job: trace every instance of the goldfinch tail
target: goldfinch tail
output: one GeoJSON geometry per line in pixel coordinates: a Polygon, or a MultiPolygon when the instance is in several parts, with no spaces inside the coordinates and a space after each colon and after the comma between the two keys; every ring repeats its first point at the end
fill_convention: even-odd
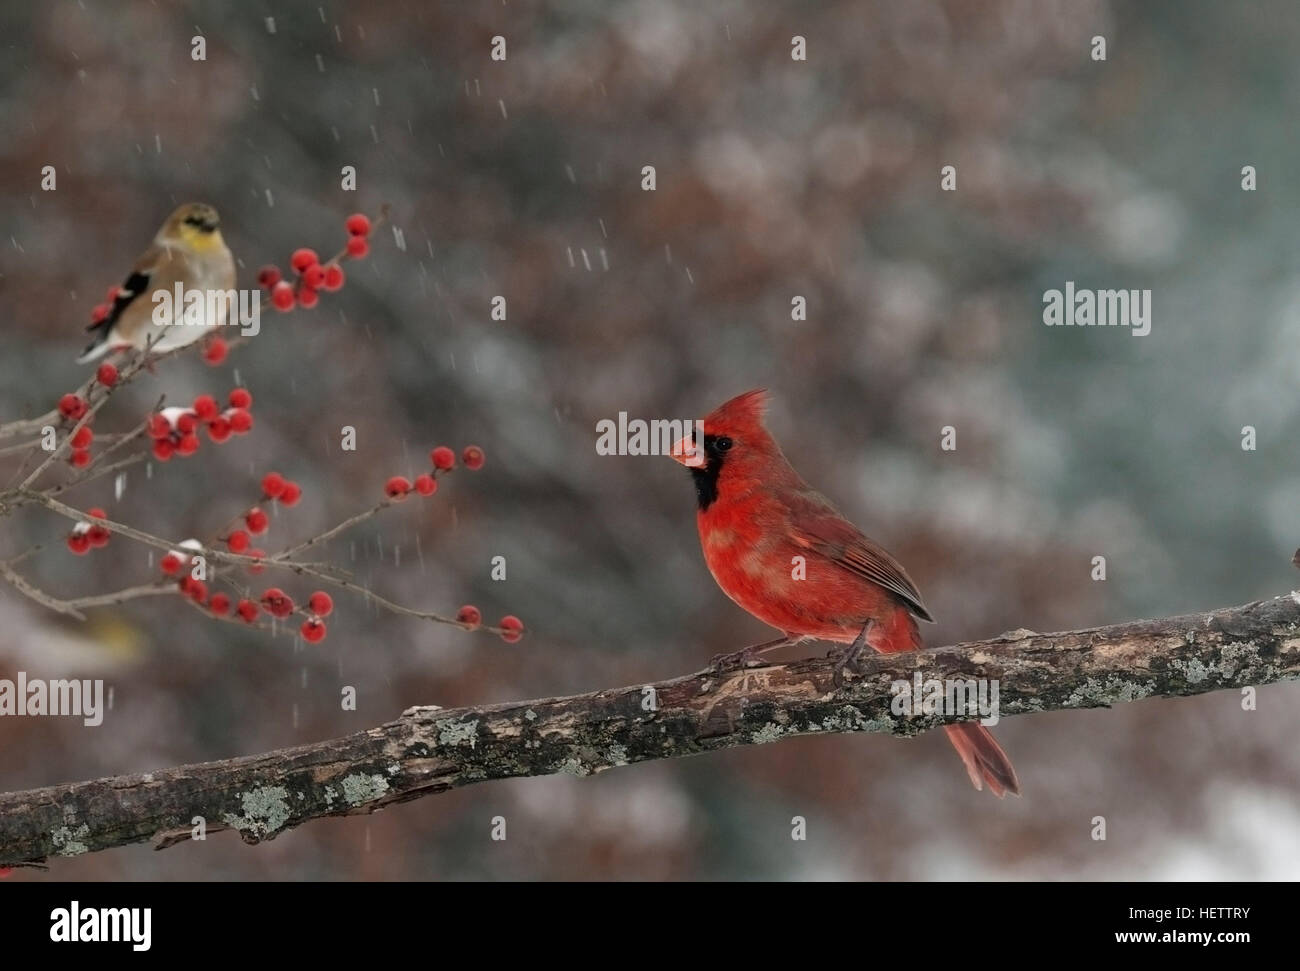
{"type": "Polygon", "coordinates": [[[87,347],[83,354],[76,359],[76,363],[83,364],[94,361],[106,355],[112,349],[112,345],[108,341],[106,332],[87,347]]]}

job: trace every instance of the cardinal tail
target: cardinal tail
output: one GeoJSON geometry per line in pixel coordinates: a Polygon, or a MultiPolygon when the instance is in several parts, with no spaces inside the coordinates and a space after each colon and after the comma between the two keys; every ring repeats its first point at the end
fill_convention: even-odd
{"type": "MultiPolygon", "coordinates": [[[[1020,786],[1015,770],[1006,754],[987,729],[976,721],[946,726],[945,731],[963,762],[973,785],[978,790],[983,790],[985,782],[994,794],[1001,798],[1008,792],[1020,796],[1020,786]]],[[[899,607],[882,623],[876,625],[869,636],[869,643],[878,652],[888,654],[918,650],[923,646],[918,626],[910,611],[899,607]]]]}
{"type": "Polygon", "coordinates": [[[1016,773],[1008,757],[989,731],[976,721],[945,726],[945,731],[964,764],[972,783],[977,790],[981,790],[986,781],[991,792],[1001,798],[1008,792],[1020,796],[1020,787],[1016,773]]]}

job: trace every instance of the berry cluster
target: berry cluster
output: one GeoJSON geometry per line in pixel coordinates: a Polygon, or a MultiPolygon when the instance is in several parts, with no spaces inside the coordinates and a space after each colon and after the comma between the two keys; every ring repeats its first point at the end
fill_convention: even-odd
{"type": "Polygon", "coordinates": [[[213,600],[218,607],[224,600],[228,607],[228,597],[222,594],[213,594],[210,600],[208,593],[208,586],[206,582],[194,576],[194,567],[198,564],[203,548],[199,540],[189,539],[180,543],[181,549],[170,550],[160,561],[160,568],[166,576],[176,576],[185,570],[185,574],[179,577],[178,587],[182,594],[193,600],[196,604],[214,609],[213,600]]]}
{"type": "MultiPolygon", "coordinates": [[[[70,444],[69,461],[74,467],[82,468],[90,464],[91,458],[89,448],[94,439],[93,431],[88,422],[73,434],[70,444]]],[[[90,402],[79,393],[70,392],[62,395],[56,407],[65,424],[73,425],[80,422],[90,410],[90,402]]],[[[96,382],[105,389],[112,388],[116,383],[119,376],[118,369],[113,364],[106,362],[99,366],[96,373],[96,382]]]]}
{"type": "MultiPolygon", "coordinates": [[[[229,524],[226,533],[220,538],[231,552],[264,560],[266,554],[264,550],[251,547],[252,536],[260,536],[268,531],[270,524],[270,514],[259,504],[251,507],[229,524]]],[[[295,506],[302,498],[302,490],[299,485],[276,472],[271,472],[263,477],[261,484],[262,502],[273,502],[285,507],[295,506]]],[[[247,568],[251,574],[260,574],[266,568],[256,564],[250,564],[247,568]]]]}
{"type": "MultiPolygon", "coordinates": [[[[516,643],[522,638],[524,629],[522,621],[514,615],[506,615],[498,623],[501,638],[507,643],[516,643]]],[[[457,612],[456,621],[468,630],[474,630],[481,626],[482,614],[478,607],[468,604],[462,606],[457,612]]]]}
{"type": "Polygon", "coordinates": [[[307,309],[315,307],[319,300],[319,291],[338,291],[344,284],[346,276],[338,261],[345,256],[354,259],[363,259],[369,252],[368,236],[371,230],[371,221],[363,214],[352,214],[345,223],[349,237],[345,247],[341,253],[322,264],[315,250],[303,247],[294,251],[290,259],[290,265],[296,279],[292,282],[285,279],[277,265],[266,265],[258,274],[259,285],[268,292],[272,306],[285,313],[297,306],[307,309]]]}
{"type": "Polygon", "coordinates": [[[246,433],[251,429],[253,421],[251,412],[252,396],[245,388],[235,388],[228,394],[228,408],[221,410],[214,397],[206,394],[197,396],[190,408],[170,407],[153,414],[149,421],[149,432],[153,442],[153,456],[161,461],[168,461],[175,455],[186,457],[195,453],[200,446],[199,429],[205,427],[211,442],[218,444],[228,441],[232,436],[246,433]]]}
{"type": "MultiPolygon", "coordinates": [[[[76,555],[85,555],[93,548],[101,548],[107,545],[111,534],[108,528],[99,523],[83,521],[75,525],[66,540],[67,548],[76,555]]],[[[96,507],[87,511],[87,517],[102,520],[107,518],[104,510],[96,507]]]]}
{"type": "MultiPolygon", "coordinates": [[[[296,612],[305,616],[299,632],[309,643],[317,643],[324,639],[327,627],[322,619],[333,612],[333,599],[323,591],[315,591],[309,598],[306,607],[297,607],[291,597],[279,587],[268,587],[256,601],[242,596],[236,601],[224,593],[213,593],[209,596],[207,584],[193,576],[193,572],[181,573],[195,565],[195,554],[202,551],[202,544],[195,540],[186,540],[179,549],[169,551],[160,562],[161,571],[168,576],[178,576],[178,587],[182,593],[217,616],[235,618],[253,625],[263,611],[277,619],[285,619],[296,612]]],[[[261,481],[262,500],[229,523],[220,539],[231,552],[261,560],[266,558],[266,551],[251,547],[252,537],[266,533],[270,525],[270,516],[262,504],[270,502],[289,507],[298,504],[303,494],[300,486],[277,472],[269,472],[261,481]]],[[[255,575],[264,572],[265,566],[255,562],[246,565],[247,572],[255,575]]]]}
{"type": "Polygon", "coordinates": [[[257,603],[247,599],[241,600],[236,609],[237,615],[247,623],[252,623],[258,615],[259,608],[277,619],[285,619],[297,612],[305,617],[299,629],[301,636],[310,643],[318,643],[325,638],[328,629],[323,618],[331,614],[334,608],[333,600],[326,592],[318,590],[311,594],[305,607],[296,606],[290,595],[278,587],[269,587],[262,594],[257,603]]]}
{"type": "MultiPolygon", "coordinates": [[[[430,459],[434,469],[432,474],[420,474],[412,480],[400,475],[390,477],[385,484],[385,494],[389,500],[401,500],[413,491],[424,496],[433,495],[437,489],[436,477],[440,473],[448,473],[456,467],[455,451],[446,446],[438,446],[431,451],[430,459]]],[[[478,445],[465,446],[460,459],[466,468],[472,470],[481,469],[485,462],[485,453],[478,445]]]]}

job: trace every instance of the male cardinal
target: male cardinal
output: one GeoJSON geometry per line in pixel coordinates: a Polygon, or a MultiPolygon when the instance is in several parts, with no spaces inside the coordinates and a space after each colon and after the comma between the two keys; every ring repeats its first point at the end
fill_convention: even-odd
{"type": "MultiPolygon", "coordinates": [[[[759,654],[811,638],[852,644],[840,661],[840,670],[855,663],[864,645],[884,654],[918,649],[922,642],[915,618],[934,621],[913,581],[890,554],[873,542],[800,478],[762,423],[768,394],[756,389],[727,401],[704,419],[702,448],[688,436],[677,443],[671,456],[691,469],[698,501],[698,527],[706,563],[721,589],[744,610],[783,633],[782,637],[716,660],[714,664],[743,665],[759,654]],[[804,571],[794,569],[802,556],[804,571]]],[[[944,726],[977,791],[986,783],[996,796],[1020,792],[1017,776],[1006,754],[983,725],[971,722],[944,726]]]]}

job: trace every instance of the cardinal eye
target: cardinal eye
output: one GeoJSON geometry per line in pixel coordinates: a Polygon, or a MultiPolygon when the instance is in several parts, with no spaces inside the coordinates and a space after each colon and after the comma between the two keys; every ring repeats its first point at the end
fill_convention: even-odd
{"type": "Polygon", "coordinates": [[[733,446],[733,440],[726,436],[716,439],[715,446],[718,451],[723,452],[730,450],[733,446]]]}

